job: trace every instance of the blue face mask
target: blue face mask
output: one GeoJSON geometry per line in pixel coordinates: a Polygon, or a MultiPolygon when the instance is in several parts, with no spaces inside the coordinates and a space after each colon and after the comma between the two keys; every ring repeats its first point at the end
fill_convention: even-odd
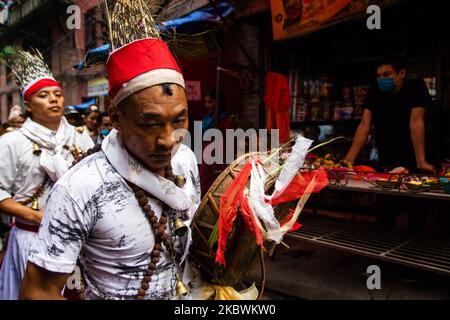
{"type": "Polygon", "coordinates": [[[110,132],[110,130],[104,129],[103,128],[100,132],[100,134],[102,137],[106,137],[110,132]]]}
{"type": "Polygon", "coordinates": [[[382,92],[392,92],[395,88],[395,80],[392,78],[381,78],[377,80],[378,82],[378,86],[382,92]]]}

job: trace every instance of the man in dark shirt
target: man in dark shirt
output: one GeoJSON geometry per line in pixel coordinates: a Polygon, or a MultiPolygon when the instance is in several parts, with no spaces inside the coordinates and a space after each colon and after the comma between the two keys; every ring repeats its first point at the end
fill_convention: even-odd
{"type": "MultiPolygon", "coordinates": [[[[425,113],[431,101],[427,88],[423,80],[419,79],[406,81],[406,71],[402,60],[394,57],[385,59],[379,63],[377,70],[377,80],[378,86],[370,91],[361,122],[356,132],[353,143],[346,157],[347,160],[353,163],[366,141],[373,127],[381,164],[392,167],[401,166],[420,170],[425,173],[436,174],[435,168],[426,161],[425,148],[425,113]]],[[[397,196],[385,195],[377,195],[377,223],[391,226],[396,224],[397,214],[402,209],[408,213],[408,229],[416,231],[425,229],[427,218],[425,202],[420,199],[413,198],[403,201],[397,196]]]]}
{"type": "Polygon", "coordinates": [[[434,167],[426,161],[425,148],[425,113],[431,101],[427,88],[423,80],[419,79],[405,81],[406,71],[401,60],[397,58],[389,58],[380,62],[377,72],[378,87],[372,89],[369,93],[368,99],[362,120],[356,132],[353,143],[346,157],[347,160],[353,163],[367,139],[373,125],[379,156],[382,163],[393,167],[398,166],[417,168],[426,173],[436,173],[434,167]]]}

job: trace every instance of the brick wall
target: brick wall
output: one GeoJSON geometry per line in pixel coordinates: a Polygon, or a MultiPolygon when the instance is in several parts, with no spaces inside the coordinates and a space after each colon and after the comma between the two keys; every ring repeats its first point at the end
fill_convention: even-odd
{"type": "Polygon", "coordinates": [[[51,64],[52,71],[57,79],[65,89],[65,105],[71,105],[80,103],[81,92],[80,89],[80,84],[77,78],[77,71],[73,69],[73,66],[81,61],[84,55],[84,49],[80,48],[77,42],[74,43],[73,36],[66,27],[62,28],[60,24],[53,24],[52,29],[53,33],[52,37],[55,44],[51,55],[52,59],[51,64]]]}
{"type": "Polygon", "coordinates": [[[5,123],[8,117],[10,108],[14,105],[18,104],[19,106],[21,103],[20,94],[15,82],[16,81],[11,81],[10,83],[6,83],[6,68],[3,64],[0,68],[0,123],[5,123]],[[12,98],[12,103],[8,104],[7,100],[9,93],[12,98]]]}
{"type": "Polygon", "coordinates": [[[75,2],[79,6],[81,10],[81,29],[75,31],[75,37],[76,47],[84,52],[84,49],[86,45],[85,40],[85,16],[86,12],[93,8],[95,6],[102,4],[102,0],[79,0],[75,2]]]}
{"type": "MultiPolygon", "coordinates": [[[[81,28],[73,31],[73,35],[69,35],[70,31],[66,28],[65,24],[53,24],[52,28],[53,32],[53,40],[59,43],[52,49],[52,70],[57,78],[62,84],[65,89],[65,105],[70,105],[79,104],[82,98],[87,94],[86,90],[87,82],[84,72],[79,72],[72,67],[84,58],[86,46],[85,32],[86,12],[102,3],[100,0],[79,0],[74,3],[81,8],[81,28]]],[[[97,35],[101,31],[98,27],[97,35]]],[[[101,45],[100,41],[95,45],[101,45]]]]}
{"type": "MultiPolygon", "coordinates": [[[[46,23],[50,25],[52,42],[51,53],[51,59],[50,63],[52,71],[57,79],[62,84],[65,89],[65,105],[77,104],[81,102],[81,98],[86,94],[86,83],[87,81],[81,73],[73,69],[73,65],[77,64],[83,59],[85,52],[85,13],[91,8],[100,4],[102,0],[79,0],[73,2],[81,8],[81,27],[79,30],[71,31],[66,28],[66,20],[69,16],[68,14],[57,17],[52,16],[51,21],[43,19],[41,23],[46,23]]],[[[3,65],[0,74],[0,118],[3,123],[7,117],[8,110],[11,106],[6,103],[8,94],[11,94],[13,98],[13,104],[20,104],[20,96],[17,88],[14,82],[7,85],[5,79],[5,70],[3,65]]],[[[19,43],[22,39],[17,39],[19,43]]]]}

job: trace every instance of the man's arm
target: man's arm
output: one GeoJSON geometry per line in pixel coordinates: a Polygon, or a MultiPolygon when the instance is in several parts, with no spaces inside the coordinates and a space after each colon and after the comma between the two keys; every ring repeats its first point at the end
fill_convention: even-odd
{"type": "Polygon", "coordinates": [[[414,148],[417,167],[427,173],[437,174],[434,167],[426,161],[425,148],[425,120],[424,122],[425,114],[425,108],[418,107],[411,109],[410,124],[410,128],[412,143],[414,148]]]}
{"type": "Polygon", "coordinates": [[[26,269],[25,276],[21,284],[20,297],[21,300],[65,300],[61,293],[65,285],[70,274],[66,274],[50,272],[30,262],[29,262],[26,269]]]}
{"type": "Polygon", "coordinates": [[[42,217],[42,210],[36,211],[17,202],[11,198],[4,200],[0,202],[0,212],[4,213],[11,216],[22,219],[34,224],[40,224],[42,217]]]}
{"type": "MultiPolygon", "coordinates": [[[[62,299],[61,292],[69,276],[76,268],[76,263],[86,238],[90,231],[89,226],[92,225],[89,212],[81,210],[79,206],[83,201],[74,201],[75,192],[65,186],[58,184],[65,179],[60,179],[58,183],[54,186],[47,200],[46,206],[38,235],[31,245],[28,256],[28,264],[22,284],[20,297],[24,299],[62,299]]],[[[75,271],[75,284],[77,281],[77,276],[75,271]]]]}
{"type": "Polygon", "coordinates": [[[0,179],[0,212],[10,216],[20,218],[34,224],[40,224],[42,217],[42,211],[35,211],[28,207],[24,206],[12,199],[12,192],[14,184],[18,177],[20,164],[20,148],[22,140],[18,139],[14,132],[1,138],[0,143],[0,166],[1,170],[0,179]]]}
{"type": "Polygon", "coordinates": [[[359,125],[355,134],[353,142],[351,147],[345,158],[349,162],[353,163],[364,145],[368,137],[371,130],[372,122],[372,114],[370,110],[366,109],[365,108],[362,119],[359,125]]]}

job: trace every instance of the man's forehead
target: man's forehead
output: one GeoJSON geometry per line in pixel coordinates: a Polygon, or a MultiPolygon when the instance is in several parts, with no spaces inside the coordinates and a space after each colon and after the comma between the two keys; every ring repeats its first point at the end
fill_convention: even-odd
{"type": "Polygon", "coordinates": [[[382,65],[377,68],[378,72],[392,71],[394,70],[392,66],[393,65],[386,64],[384,65],[382,65]]]}
{"type": "Polygon", "coordinates": [[[171,117],[181,115],[187,112],[187,103],[177,103],[175,104],[149,104],[144,106],[138,110],[138,114],[139,114],[146,118],[154,118],[171,117]]]}
{"type": "Polygon", "coordinates": [[[176,85],[170,85],[170,94],[168,94],[162,85],[156,85],[144,89],[133,94],[130,96],[135,98],[134,99],[142,100],[142,99],[151,101],[153,100],[159,102],[162,100],[170,100],[178,98],[186,97],[184,89],[176,85]]]}
{"type": "Polygon", "coordinates": [[[61,91],[63,90],[59,87],[55,86],[51,86],[49,87],[45,87],[39,90],[37,93],[44,92],[50,92],[61,91]]]}
{"type": "Polygon", "coordinates": [[[187,115],[187,105],[183,103],[181,104],[149,104],[140,106],[136,106],[132,108],[133,110],[130,114],[130,116],[148,120],[154,119],[158,120],[165,119],[170,119],[181,116],[187,115]]]}
{"type": "Polygon", "coordinates": [[[119,107],[124,114],[133,117],[138,117],[142,118],[145,114],[145,118],[160,118],[173,117],[187,109],[187,98],[184,90],[175,85],[171,85],[171,95],[166,93],[161,85],[156,85],[137,92],[130,96],[120,103],[119,107]]]}

